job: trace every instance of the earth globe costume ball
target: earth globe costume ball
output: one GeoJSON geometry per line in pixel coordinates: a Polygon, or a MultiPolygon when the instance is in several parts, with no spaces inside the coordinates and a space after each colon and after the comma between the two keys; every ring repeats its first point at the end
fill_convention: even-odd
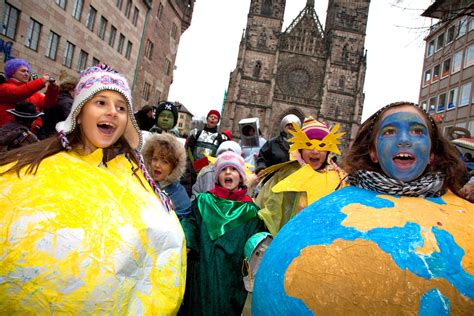
{"type": "Polygon", "coordinates": [[[381,194],[353,187],[346,187],[310,205],[283,227],[275,237],[264,256],[256,276],[252,300],[252,315],[392,315],[396,314],[425,315],[474,315],[474,205],[449,192],[440,198],[399,197],[381,194]]]}

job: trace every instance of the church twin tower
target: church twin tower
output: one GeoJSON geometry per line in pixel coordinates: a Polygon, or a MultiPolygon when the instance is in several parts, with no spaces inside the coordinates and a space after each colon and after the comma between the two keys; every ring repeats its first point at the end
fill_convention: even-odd
{"type": "Polygon", "coordinates": [[[279,133],[281,119],[288,114],[294,114],[301,118],[311,115],[331,124],[340,122],[342,131],[347,132],[346,141],[352,140],[360,123],[364,98],[363,90],[366,67],[366,57],[364,45],[370,0],[328,0],[326,23],[323,29],[314,8],[314,0],[308,0],[304,8],[286,30],[282,30],[285,0],[251,0],[246,29],[240,43],[236,68],[231,72],[227,96],[225,101],[221,129],[229,129],[234,135],[239,136],[238,122],[243,118],[258,117],[260,121],[260,128],[267,139],[279,133]]]}

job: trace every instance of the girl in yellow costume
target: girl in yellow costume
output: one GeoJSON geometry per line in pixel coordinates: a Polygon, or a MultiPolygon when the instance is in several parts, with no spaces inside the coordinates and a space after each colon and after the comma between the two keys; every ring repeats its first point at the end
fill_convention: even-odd
{"type": "Polygon", "coordinates": [[[284,163],[267,168],[264,173],[272,176],[263,186],[256,199],[256,204],[260,207],[259,216],[265,223],[271,234],[275,236],[280,229],[284,225],[303,208],[322,197],[345,185],[343,181],[345,174],[330,158],[329,153],[340,154],[338,147],[340,143],[338,138],[345,133],[336,133],[340,125],[336,125],[330,132],[327,125],[310,117],[305,119],[301,129],[293,123],[294,131],[288,130],[294,136],[289,139],[290,145],[290,162],[284,163]]]}
{"type": "Polygon", "coordinates": [[[111,314],[152,315],[175,314],[182,300],[186,265],[184,236],[178,219],[146,171],[139,151],[143,142],[133,115],[130,89],[125,78],[105,65],[98,65],[84,70],[75,91],[75,97],[71,112],[66,120],[57,124],[58,136],[0,155],[0,182],[0,314],[111,314]]]}

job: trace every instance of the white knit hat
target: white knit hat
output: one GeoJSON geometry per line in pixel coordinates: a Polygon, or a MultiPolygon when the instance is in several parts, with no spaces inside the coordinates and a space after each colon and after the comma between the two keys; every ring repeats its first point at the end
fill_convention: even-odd
{"type": "Polygon", "coordinates": [[[71,111],[66,120],[56,124],[56,130],[60,133],[66,135],[72,132],[76,126],[78,116],[84,104],[90,100],[94,95],[101,91],[108,90],[119,92],[125,98],[127,105],[129,119],[124,134],[124,138],[133,149],[140,150],[142,145],[142,138],[133,114],[131,92],[126,79],[121,75],[105,64],[101,64],[87,68],[81,72],[80,78],[75,90],[74,100],[72,106],[71,111]]]}
{"type": "Polygon", "coordinates": [[[240,146],[237,142],[229,140],[230,141],[225,141],[220,144],[217,150],[216,155],[217,156],[226,151],[231,151],[235,152],[238,156],[242,155],[242,150],[240,146]]]}

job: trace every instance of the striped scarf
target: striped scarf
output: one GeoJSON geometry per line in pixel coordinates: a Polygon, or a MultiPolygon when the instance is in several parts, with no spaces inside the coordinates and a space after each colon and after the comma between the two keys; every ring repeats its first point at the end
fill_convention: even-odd
{"type": "Polygon", "coordinates": [[[445,176],[442,172],[429,173],[418,179],[408,182],[404,182],[394,179],[375,171],[360,170],[352,173],[348,176],[348,182],[350,185],[384,194],[404,196],[421,197],[438,197],[444,194],[446,190],[443,189],[443,185],[445,180],[445,176]]]}

